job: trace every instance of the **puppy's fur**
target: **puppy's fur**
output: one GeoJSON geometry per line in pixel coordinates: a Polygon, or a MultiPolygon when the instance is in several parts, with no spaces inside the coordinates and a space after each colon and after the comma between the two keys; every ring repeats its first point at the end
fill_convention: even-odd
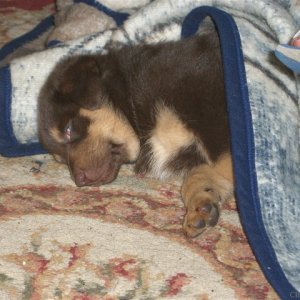
{"type": "Polygon", "coordinates": [[[206,227],[215,225],[218,220],[221,203],[232,195],[232,171],[229,144],[229,137],[219,40],[215,31],[210,31],[193,38],[175,42],[127,47],[117,50],[112,50],[106,55],[85,55],[68,58],[59,63],[49,77],[41,92],[39,99],[39,124],[40,140],[48,150],[62,161],[68,164],[74,181],[78,186],[106,184],[115,179],[122,163],[135,162],[135,171],[141,173],[149,173],[159,178],[164,178],[174,174],[183,175],[182,195],[187,211],[183,226],[187,236],[194,237],[201,233],[206,227]]]}

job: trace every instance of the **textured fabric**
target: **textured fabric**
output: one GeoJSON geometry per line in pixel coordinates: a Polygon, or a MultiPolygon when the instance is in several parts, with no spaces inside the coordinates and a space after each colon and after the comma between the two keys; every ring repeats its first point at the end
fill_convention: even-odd
{"type": "MultiPolygon", "coordinates": [[[[25,143],[37,142],[36,119],[36,98],[43,83],[56,62],[62,57],[79,53],[101,51],[108,42],[113,44],[151,42],[180,39],[182,21],[193,8],[203,5],[213,5],[230,13],[237,23],[242,42],[244,58],[246,63],[246,72],[251,110],[243,115],[247,117],[246,128],[240,130],[239,135],[244,134],[249,143],[239,146],[239,140],[233,138],[233,148],[237,147],[234,158],[236,162],[255,159],[254,164],[249,164],[250,176],[239,173],[241,178],[237,178],[239,195],[245,195],[239,199],[242,220],[254,249],[267,276],[283,298],[293,298],[294,292],[285,282],[282,289],[277,276],[282,270],[274,263],[278,260],[290,283],[300,292],[300,269],[299,223],[300,207],[299,200],[300,191],[299,110],[299,95],[297,91],[298,80],[274,58],[273,52],[279,42],[285,44],[298,29],[299,21],[293,18],[297,13],[296,2],[284,1],[200,1],[196,0],[182,1],[169,1],[157,0],[135,11],[124,23],[122,29],[114,31],[108,31],[79,39],[23,58],[15,59],[10,65],[10,73],[12,85],[11,93],[11,114],[6,113],[6,117],[11,117],[12,129],[18,142],[25,143]],[[275,265],[264,265],[263,257],[269,257],[275,265]],[[244,157],[243,148],[249,157],[244,157]],[[254,243],[263,240],[263,245],[254,243]],[[27,109],[19,109],[25,105],[27,109]],[[259,234],[261,239],[256,239],[259,234]]],[[[114,9],[118,9],[118,1],[114,1],[114,9]]],[[[231,116],[240,111],[230,111],[231,116]]],[[[109,6],[109,0],[104,4],[109,6]]],[[[249,108],[244,106],[244,112],[249,108]]],[[[240,123],[244,119],[240,116],[240,123]]],[[[236,170],[240,165],[236,164],[236,170]]]]}
{"type": "Polygon", "coordinates": [[[67,167],[56,162],[48,155],[39,155],[8,159],[0,156],[0,236],[1,240],[0,255],[0,299],[40,299],[44,300],[55,299],[71,300],[78,299],[95,300],[112,299],[161,299],[264,300],[279,300],[277,296],[264,277],[250,248],[240,223],[234,200],[229,201],[224,208],[218,225],[198,239],[186,239],[182,230],[182,224],[184,209],[180,194],[180,179],[163,182],[147,177],[140,177],[133,174],[132,166],[123,166],[117,180],[106,186],[78,188],[71,181],[67,167]]]}

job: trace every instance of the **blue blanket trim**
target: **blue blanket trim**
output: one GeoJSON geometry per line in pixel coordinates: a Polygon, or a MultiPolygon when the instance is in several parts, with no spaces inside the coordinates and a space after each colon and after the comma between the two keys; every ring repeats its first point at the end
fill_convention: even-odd
{"type": "MultiPolygon", "coordinates": [[[[11,85],[10,70],[8,66],[7,66],[0,69],[0,154],[8,157],[23,156],[45,153],[46,152],[39,143],[21,144],[17,141],[13,132],[11,121],[11,85]]],[[[53,16],[50,16],[45,19],[31,31],[7,44],[0,50],[0,60],[3,60],[7,56],[25,44],[35,39],[49,29],[54,23],[53,16]]]]}
{"type": "Polygon", "coordinates": [[[222,58],[224,70],[226,93],[230,127],[233,159],[236,182],[236,192],[241,221],[253,251],[266,277],[278,294],[283,299],[292,299],[294,295],[298,295],[298,293],[287,279],[279,264],[272,246],[266,232],[262,219],[255,167],[255,160],[253,127],[245,70],[242,48],[238,30],[236,25],[232,17],[226,13],[218,9],[210,7],[199,7],[190,12],[184,21],[182,27],[182,37],[186,38],[194,34],[198,29],[200,22],[207,16],[211,16],[218,30],[221,42],[222,54],[222,58]]]}
{"type": "Polygon", "coordinates": [[[39,143],[23,144],[18,143],[13,132],[11,121],[11,85],[10,70],[8,66],[0,69],[0,125],[0,153],[7,157],[24,156],[37,154],[46,153],[39,143]]]}
{"type": "Polygon", "coordinates": [[[25,44],[35,39],[42,34],[47,31],[50,27],[54,25],[54,20],[53,16],[49,16],[38,24],[34,29],[27,33],[15,39],[7,44],[1,48],[0,53],[0,60],[2,60],[8,55],[12,53],[19,48],[25,44]]]}

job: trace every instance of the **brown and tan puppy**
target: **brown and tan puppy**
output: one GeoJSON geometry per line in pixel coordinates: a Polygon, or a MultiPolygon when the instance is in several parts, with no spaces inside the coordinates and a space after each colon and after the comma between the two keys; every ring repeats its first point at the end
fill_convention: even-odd
{"type": "Polygon", "coordinates": [[[224,90],[223,75],[218,36],[214,31],[196,37],[175,42],[127,47],[117,50],[112,50],[104,55],[87,55],[72,57],[59,63],[49,77],[41,92],[39,99],[39,124],[40,140],[48,150],[62,161],[68,164],[75,183],[79,186],[92,186],[106,184],[115,179],[122,164],[134,162],[136,172],[149,174],[161,178],[176,175],[184,176],[182,195],[187,211],[183,226],[184,230],[188,236],[195,237],[208,227],[214,226],[218,220],[222,203],[232,195],[233,185],[229,135],[224,90]]]}

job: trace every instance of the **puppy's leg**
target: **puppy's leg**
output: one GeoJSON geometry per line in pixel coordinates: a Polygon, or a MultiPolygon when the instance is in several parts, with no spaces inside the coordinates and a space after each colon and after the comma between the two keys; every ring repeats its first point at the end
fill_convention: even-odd
{"type": "Polygon", "coordinates": [[[183,183],[182,190],[182,197],[187,210],[183,225],[183,228],[188,237],[195,237],[204,231],[206,227],[211,227],[216,225],[218,221],[222,204],[233,195],[233,182],[232,163],[230,154],[227,153],[221,156],[217,162],[213,165],[204,164],[194,168],[187,175],[183,183]]]}

